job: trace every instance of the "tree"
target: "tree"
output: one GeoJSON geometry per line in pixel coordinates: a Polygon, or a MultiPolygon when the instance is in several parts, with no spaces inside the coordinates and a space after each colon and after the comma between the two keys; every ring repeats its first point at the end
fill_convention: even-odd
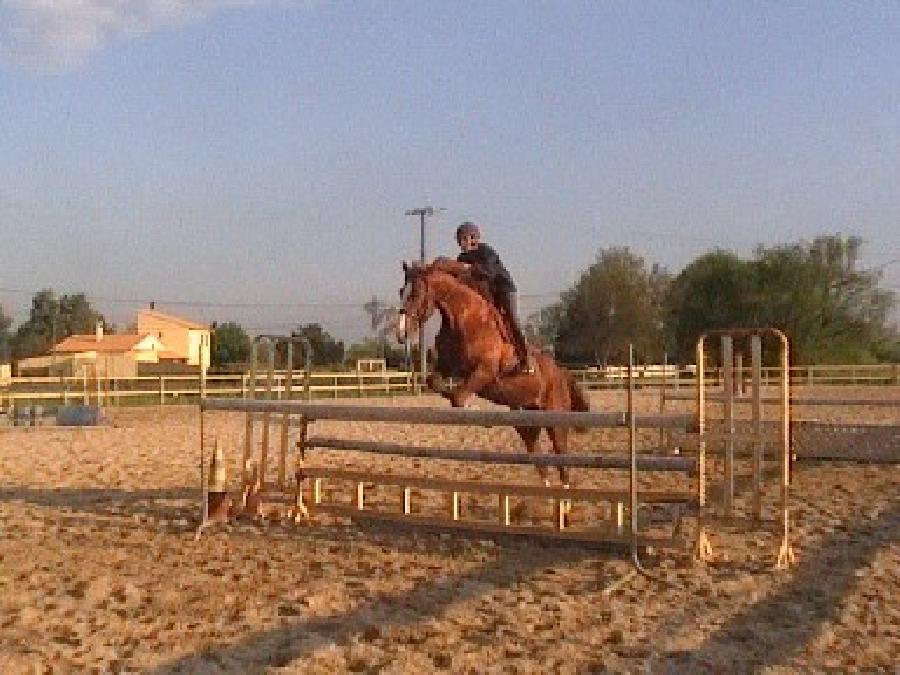
{"type": "Polygon", "coordinates": [[[595,263],[584,272],[573,288],[563,293],[560,304],[544,310],[545,323],[540,329],[540,333],[548,337],[553,334],[556,354],[563,361],[596,363],[623,362],[627,360],[628,344],[634,344],[640,359],[656,360],[661,357],[663,348],[662,329],[663,296],[669,282],[669,275],[657,265],[648,270],[643,259],[635,255],[628,248],[612,248],[599,251],[595,263]]]}
{"type": "Polygon", "coordinates": [[[233,322],[226,322],[216,327],[214,334],[214,348],[212,356],[212,363],[216,366],[238,363],[246,363],[250,360],[251,340],[240,324],[233,322]]]}
{"type": "Polygon", "coordinates": [[[370,320],[370,327],[374,334],[381,338],[386,339],[391,330],[391,318],[397,313],[397,308],[379,300],[377,296],[373,295],[371,299],[363,305],[363,307],[370,320]]]}
{"type": "Polygon", "coordinates": [[[542,348],[549,346],[555,350],[556,333],[561,321],[562,303],[554,303],[528,315],[523,324],[523,331],[529,343],[542,348]]]}
{"type": "Polygon", "coordinates": [[[0,363],[8,363],[11,358],[11,352],[12,332],[11,334],[12,319],[6,315],[1,305],[0,307],[0,363]]]}
{"type": "Polygon", "coordinates": [[[49,353],[52,347],[66,337],[76,334],[93,334],[98,323],[104,320],[102,315],[94,310],[84,294],[64,295],[58,299],[54,291],[46,289],[38,292],[33,296],[29,319],[18,327],[13,342],[13,352],[16,358],[22,358],[49,353]]]}
{"type": "Polygon", "coordinates": [[[717,250],[701,256],[688,265],[672,282],[666,300],[666,331],[670,341],[669,347],[676,359],[686,363],[694,360],[694,346],[700,335],[706,331],[716,329],[759,326],[757,291],[752,264],[727,251],[717,250]]]}
{"type": "MultiPolygon", "coordinates": [[[[292,336],[300,336],[305,338],[309,341],[312,352],[312,365],[327,366],[342,365],[344,358],[344,343],[335,339],[316,322],[299,326],[292,332],[292,336]]],[[[303,350],[295,350],[295,359],[299,359],[303,356],[297,353],[303,350]]]]}
{"type": "Polygon", "coordinates": [[[716,251],[704,255],[693,262],[675,279],[668,297],[668,326],[679,359],[691,361],[695,342],[701,333],[714,329],[728,328],[775,327],[785,332],[792,343],[793,361],[800,364],[819,363],[858,363],[887,359],[898,350],[897,330],[889,325],[889,317],[895,301],[894,294],[879,288],[880,272],[857,269],[862,241],[857,237],[821,236],[809,243],[804,242],[770,247],[758,247],[753,260],[743,260],[731,253],[716,251]]]}
{"type": "Polygon", "coordinates": [[[758,290],[757,298],[761,303],[758,312],[762,325],[776,326],[784,330],[792,342],[795,362],[803,364],[816,363],[861,363],[878,361],[879,355],[890,353],[892,343],[896,347],[898,333],[889,326],[889,317],[895,302],[894,294],[878,287],[881,277],[880,271],[857,269],[863,241],[859,237],[821,236],[810,242],[757,249],[754,263],[758,290]]]}
{"type": "Polygon", "coordinates": [[[391,354],[391,348],[388,343],[390,334],[393,327],[392,320],[398,311],[396,307],[381,301],[377,296],[373,295],[371,299],[363,307],[370,320],[370,327],[374,335],[374,341],[379,346],[378,353],[374,358],[394,358],[397,354],[391,354]]]}

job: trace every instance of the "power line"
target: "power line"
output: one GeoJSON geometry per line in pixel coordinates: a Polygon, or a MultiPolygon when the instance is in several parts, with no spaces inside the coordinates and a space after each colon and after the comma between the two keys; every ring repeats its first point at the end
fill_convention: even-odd
{"type": "MultiPolygon", "coordinates": [[[[86,293],[94,302],[103,302],[111,304],[148,304],[152,302],[163,305],[214,308],[249,308],[282,309],[320,307],[324,308],[335,307],[351,308],[362,307],[367,301],[353,302],[292,302],[278,303],[256,302],[218,302],[195,300],[179,300],[148,298],[141,299],[131,298],[119,298],[95,295],[86,293]]],[[[0,288],[0,293],[33,295],[36,291],[23,289],[0,288]]]]}

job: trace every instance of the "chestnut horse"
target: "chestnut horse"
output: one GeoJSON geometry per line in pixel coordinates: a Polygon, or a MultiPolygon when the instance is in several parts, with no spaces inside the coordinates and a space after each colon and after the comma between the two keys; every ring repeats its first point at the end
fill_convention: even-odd
{"type": "MultiPolygon", "coordinates": [[[[439,259],[427,266],[403,264],[405,282],[401,294],[403,302],[397,321],[397,337],[402,343],[410,339],[437,309],[441,316],[441,328],[435,340],[436,356],[428,383],[432,389],[450,400],[454,407],[463,407],[475,396],[515,409],[566,411],[588,411],[589,407],[585,396],[570,374],[546,354],[529,346],[535,372],[518,370],[518,359],[506,321],[465,267],[453,260],[439,259]],[[445,382],[446,377],[454,377],[458,383],[453,390],[448,389],[445,382]]],[[[568,427],[546,427],[554,453],[563,454],[567,451],[568,427]]],[[[515,427],[529,454],[537,451],[541,427],[515,427]]],[[[559,467],[560,479],[565,486],[569,484],[568,473],[564,467],[559,467]]],[[[547,482],[546,467],[537,467],[542,478],[547,482]]]]}

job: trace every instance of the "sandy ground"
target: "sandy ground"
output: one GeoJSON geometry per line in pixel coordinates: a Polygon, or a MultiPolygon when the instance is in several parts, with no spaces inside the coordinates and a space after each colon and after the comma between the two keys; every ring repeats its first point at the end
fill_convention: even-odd
{"type": "MultiPolygon", "coordinates": [[[[651,569],[663,582],[638,577],[607,599],[602,588],[630,569],[623,553],[514,541],[491,542],[361,527],[338,521],[311,526],[237,524],[215,528],[194,542],[198,510],[198,413],[194,407],[111,411],[109,427],[90,429],[0,430],[0,673],[89,671],[210,672],[434,671],[475,672],[699,672],[892,670],[900,658],[900,467],[827,463],[798,465],[795,475],[795,565],[788,573],[771,570],[777,540],[766,534],[716,536],[717,563],[690,565],[685,556],[663,556],[651,569]]],[[[420,429],[332,423],[321,432],[466,447],[518,448],[512,430],[420,429]]],[[[207,419],[207,438],[218,437],[226,449],[234,478],[242,419],[220,413],[207,419]]],[[[429,473],[535,482],[533,469],[468,470],[428,465],[429,473]]],[[[623,448],[623,434],[611,431],[574,438],[574,450],[623,448]]],[[[898,424],[896,408],[865,408],[851,412],[854,419],[898,424]]],[[[609,472],[601,477],[578,473],[576,483],[624,484],[624,476],[609,472]]],[[[594,395],[596,409],[622,409],[622,393],[594,395]]],[[[386,471],[422,469],[422,463],[368,459],[386,471]]],[[[679,476],[657,476],[652,486],[675,486],[679,476]]],[[[491,503],[471,502],[466,513],[488,512],[491,503]]],[[[641,405],[652,411],[656,400],[644,395],[641,405]]],[[[420,494],[417,510],[435,506],[420,494]]],[[[536,520],[544,516],[537,506],[526,517],[536,520]]],[[[655,432],[646,433],[645,444],[658,442],[655,432]]],[[[347,498],[336,485],[332,498],[347,498]]]]}

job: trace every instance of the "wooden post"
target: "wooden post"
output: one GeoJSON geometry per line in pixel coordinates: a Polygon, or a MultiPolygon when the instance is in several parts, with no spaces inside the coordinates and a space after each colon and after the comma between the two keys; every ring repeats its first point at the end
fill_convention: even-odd
{"type": "MultiPolygon", "coordinates": [[[[280,490],[284,490],[286,479],[287,455],[290,443],[290,413],[283,413],[282,418],[278,472],[278,485],[280,490]]],[[[289,341],[287,344],[287,369],[284,381],[284,398],[289,400],[292,398],[293,380],[293,343],[289,341]]]]}
{"type": "Polygon", "coordinates": [[[199,374],[199,380],[200,396],[201,400],[206,399],[207,377],[206,368],[204,364],[204,349],[205,341],[209,336],[201,335],[199,347],[199,356],[198,360],[199,374]]]}
{"type": "Polygon", "coordinates": [[[356,491],[356,508],[361,511],[365,509],[365,486],[363,482],[357,482],[356,491]]]}
{"type": "Polygon", "coordinates": [[[706,443],[704,436],[706,428],[705,353],[704,347],[705,337],[701,336],[698,341],[696,347],[696,427],[698,435],[697,468],[697,499],[699,512],[697,536],[695,544],[695,556],[701,560],[710,560],[712,556],[712,550],[706,530],[706,525],[703,512],[706,506],[706,443]]]}
{"type": "Polygon", "coordinates": [[[402,494],[402,510],[404,515],[411,515],[411,489],[404,486],[402,494]]]}
{"type": "Polygon", "coordinates": [[[451,497],[451,508],[452,520],[456,521],[460,520],[461,514],[461,507],[460,492],[453,491],[451,497]]]}
{"type": "Polygon", "coordinates": [[[163,406],[165,402],[165,377],[160,374],[159,381],[159,388],[160,406],[163,406]]]}
{"type": "Polygon", "coordinates": [[[727,437],[724,443],[724,476],[723,505],[724,513],[730,516],[733,512],[734,490],[734,443],[733,436],[735,432],[734,421],[734,400],[733,377],[734,366],[733,353],[733,340],[731,336],[722,335],[721,340],[721,354],[723,374],[724,417],[723,422],[724,431],[727,437]]]}
{"type": "MultiPolygon", "coordinates": [[[[754,432],[758,437],[762,430],[761,377],[761,337],[754,334],[751,338],[751,363],[752,377],[751,381],[752,411],[752,427],[754,432]]],[[[758,519],[762,519],[762,482],[763,460],[763,442],[758,439],[753,444],[752,480],[753,486],[753,515],[758,519]]]]}
{"type": "Polygon", "coordinates": [[[781,341],[781,372],[779,392],[781,419],[780,437],[781,443],[781,500],[782,522],[782,541],[777,560],[777,568],[787,567],[795,561],[794,553],[790,541],[789,491],[791,478],[790,471],[790,363],[788,341],[784,334],[779,334],[781,341]]]}
{"type": "MultiPolygon", "coordinates": [[[[244,444],[242,464],[242,490],[246,485],[249,477],[248,470],[249,462],[253,452],[254,443],[253,439],[254,435],[254,426],[253,413],[248,411],[246,415],[244,444]]],[[[246,391],[246,397],[249,401],[255,399],[256,391],[257,367],[257,362],[259,353],[258,344],[258,340],[254,340],[251,347],[251,358],[250,371],[246,391]]]]}
{"type": "Polygon", "coordinates": [[[315,478],[313,481],[313,503],[317,505],[322,503],[323,495],[323,478],[315,478]]]}
{"type": "Polygon", "coordinates": [[[308,518],[310,515],[307,507],[305,503],[305,495],[310,481],[304,477],[303,470],[305,463],[305,456],[308,433],[308,420],[303,416],[300,423],[299,439],[296,444],[297,451],[297,455],[295,475],[296,480],[295,491],[295,506],[294,519],[296,520],[302,517],[308,518]]]}
{"type": "MultiPolygon", "coordinates": [[[[265,411],[262,416],[261,445],[261,450],[259,466],[260,476],[260,483],[263,490],[265,486],[267,473],[267,465],[270,437],[271,414],[265,411]]],[[[275,351],[276,343],[272,340],[265,340],[268,347],[268,369],[266,381],[265,398],[270,401],[273,397],[273,389],[275,377],[275,351]]]]}
{"type": "MultiPolygon", "coordinates": [[[[665,414],[666,404],[667,372],[667,353],[664,353],[663,358],[663,368],[661,378],[659,408],[659,412],[661,415],[665,414]]],[[[667,444],[667,435],[666,430],[661,427],[659,430],[659,443],[660,449],[665,448],[667,444]]]]}
{"type": "Polygon", "coordinates": [[[501,524],[505,526],[511,526],[510,497],[507,495],[498,495],[499,509],[499,519],[501,524]]]}
{"type": "Polygon", "coordinates": [[[629,356],[627,378],[627,393],[629,453],[630,457],[629,480],[629,498],[631,550],[633,559],[637,561],[637,539],[639,526],[638,517],[639,506],[638,499],[637,472],[637,436],[634,397],[634,351],[633,344],[629,344],[629,356]]]}

